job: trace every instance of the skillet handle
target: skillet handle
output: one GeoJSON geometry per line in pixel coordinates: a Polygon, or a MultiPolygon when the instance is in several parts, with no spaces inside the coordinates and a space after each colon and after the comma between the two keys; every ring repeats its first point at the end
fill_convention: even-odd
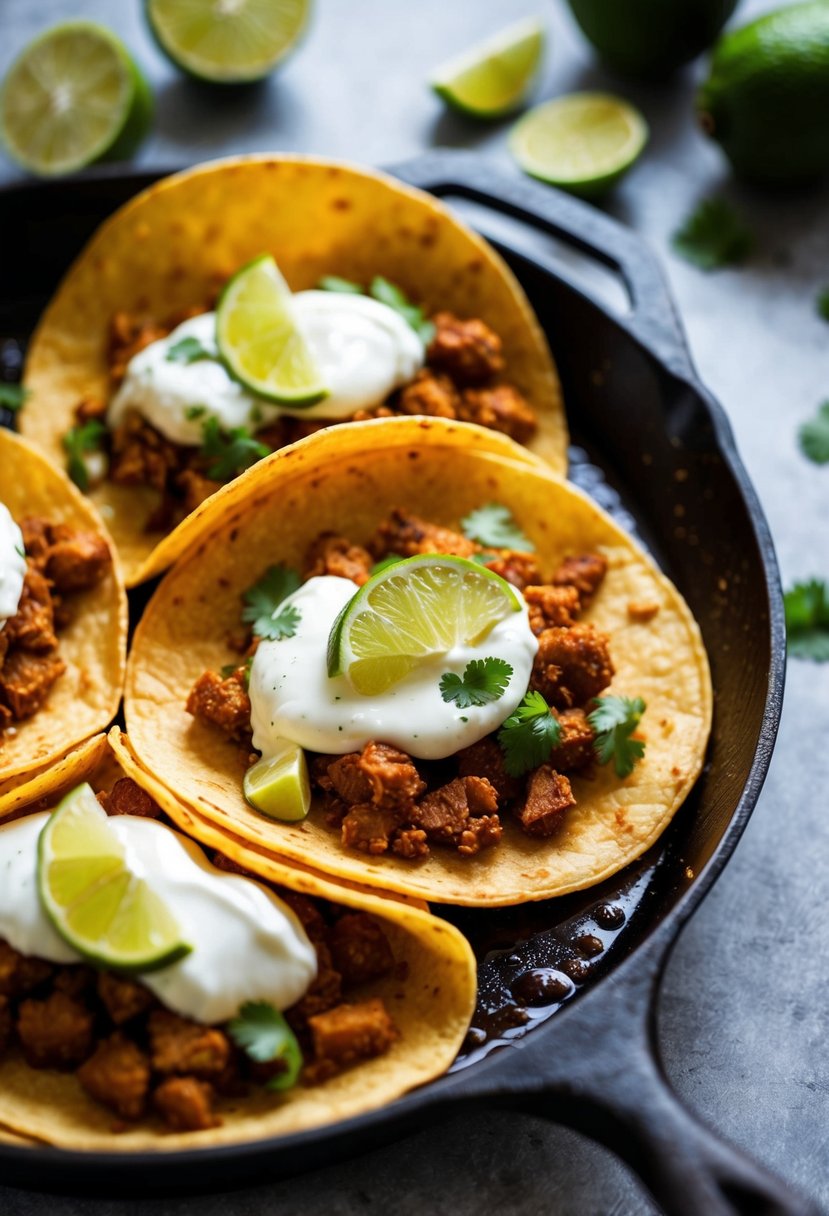
{"type": "MultiPolygon", "coordinates": [[[[390,173],[406,182],[441,197],[449,195],[463,198],[520,221],[543,233],[554,237],[620,274],[630,298],[631,313],[617,317],[621,326],[656,353],[681,378],[695,375],[683,329],[657,258],[642,238],[598,209],[563,192],[523,176],[519,176],[468,151],[436,150],[391,167],[390,173]]],[[[532,258],[566,279],[567,273],[541,248],[532,258]]]]}

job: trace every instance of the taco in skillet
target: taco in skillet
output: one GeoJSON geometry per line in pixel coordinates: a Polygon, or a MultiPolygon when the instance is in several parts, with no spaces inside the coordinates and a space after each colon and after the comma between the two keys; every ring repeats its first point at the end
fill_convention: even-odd
{"type": "Polygon", "coordinates": [[[466,1031],[475,1001],[475,963],[467,943],[455,929],[413,906],[339,886],[278,862],[198,821],[165,792],[164,813],[116,731],[117,761],[103,735],[87,743],[74,786],[0,821],[0,856],[5,881],[0,889],[0,1133],[68,1149],[115,1151],[185,1148],[247,1142],[336,1121],[381,1105],[441,1073],[452,1062],[466,1031]],[[208,855],[190,839],[198,830],[208,855]]]}
{"type": "Polygon", "coordinates": [[[478,423],[529,446],[560,472],[566,465],[566,430],[558,381],[546,341],[519,284],[494,250],[434,198],[375,172],[309,159],[268,156],[223,161],[168,178],[135,198],[103,225],[68,273],[40,322],[29,346],[24,379],[30,395],[20,415],[20,429],[56,463],[69,469],[107,517],[129,586],[163,569],[187,544],[180,523],[218,489],[268,453],[332,423],[387,414],[432,415],[478,423]]]}
{"type": "Polygon", "coordinates": [[[237,488],[217,497],[202,538],[160,583],[136,632],[124,694],[128,730],[138,762],[203,817],[281,857],[354,881],[438,902],[488,906],[551,897],[598,882],[640,855],[664,829],[701,771],[711,716],[710,678],[699,631],[679,593],[631,539],[586,496],[537,465],[476,448],[468,427],[437,421],[389,419],[338,428],[268,458],[237,488]]]}
{"type": "Polygon", "coordinates": [[[36,449],[7,430],[0,430],[0,813],[37,773],[52,768],[86,738],[108,725],[120,701],[126,658],[126,596],[109,537],[96,511],[60,471],[56,470],[36,449]]]}

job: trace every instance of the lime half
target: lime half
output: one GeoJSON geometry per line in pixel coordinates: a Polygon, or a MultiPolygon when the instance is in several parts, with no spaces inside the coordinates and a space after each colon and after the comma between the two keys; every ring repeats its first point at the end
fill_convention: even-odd
{"type": "Polygon", "coordinates": [[[310,9],[310,0],[146,0],[146,13],[152,31],[161,48],[176,66],[199,79],[216,83],[244,83],[260,79],[270,73],[276,65],[295,45],[303,32],[310,9]]]}
{"type": "Polygon", "coordinates": [[[91,22],[80,20],[59,24],[40,35],[25,48],[8,72],[0,96],[0,128],[6,148],[14,159],[37,175],[53,176],[74,172],[102,158],[114,159],[126,157],[134,150],[149,128],[152,112],[151,90],[123,45],[109,30],[91,22]]]}
{"type": "Polygon", "coordinates": [[[60,936],[82,956],[96,964],[127,972],[154,971],[185,956],[192,948],[182,940],[179,928],[167,905],[144,880],[130,873],[122,845],[88,784],[82,784],[65,796],[44,826],[38,844],[38,887],[42,905],[60,936]]]}
{"type": "Polygon", "coordinates": [[[232,374],[250,390],[269,400],[297,407],[310,406],[327,395],[307,344],[294,319],[291,292],[271,255],[260,255],[237,272],[224,288],[217,309],[216,334],[220,354],[232,374]]]}
{"type": "Polygon", "coordinates": [[[554,99],[531,110],[515,125],[510,138],[511,150],[521,168],[529,174],[578,194],[589,195],[599,194],[617,181],[637,159],[647,142],[648,128],[643,116],[629,103],[613,96],[595,93],[576,93],[554,99]]]}
{"type": "Polygon", "coordinates": [[[420,662],[445,653],[458,644],[475,645],[484,638],[496,623],[520,609],[520,603],[510,585],[498,575],[465,558],[425,554],[401,561],[375,574],[347,604],[333,625],[328,644],[328,676],[346,674],[357,691],[367,696],[380,694],[411,671],[420,662]]]}
{"type": "Polygon", "coordinates": [[[516,109],[524,100],[533,82],[542,59],[545,42],[544,26],[537,18],[528,18],[514,24],[439,67],[430,80],[432,89],[450,105],[466,113],[483,118],[497,118],[516,109]]]}
{"type": "Polygon", "coordinates": [[[295,822],[305,818],[310,808],[311,794],[307,765],[303,748],[285,739],[274,755],[264,756],[247,770],[244,777],[243,790],[245,798],[251,806],[272,818],[283,821],[295,822]]]}

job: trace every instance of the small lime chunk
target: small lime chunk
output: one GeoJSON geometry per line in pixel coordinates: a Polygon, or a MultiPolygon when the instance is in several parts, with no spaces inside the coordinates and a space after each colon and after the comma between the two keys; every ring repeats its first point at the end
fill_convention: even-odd
{"type": "Polygon", "coordinates": [[[545,41],[544,25],[537,18],[527,18],[516,23],[440,66],[435,72],[430,82],[433,89],[447,103],[463,112],[482,118],[498,118],[518,108],[526,97],[535,78],[543,56],[545,41]]]}
{"type": "Polygon", "coordinates": [[[256,809],[274,819],[289,822],[299,821],[305,818],[310,808],[311,794],[307,765],[303,748],[284,739],[275,754],[263,757],[247,770],[244,777],[243,788],[245,799],[256,809]]]}

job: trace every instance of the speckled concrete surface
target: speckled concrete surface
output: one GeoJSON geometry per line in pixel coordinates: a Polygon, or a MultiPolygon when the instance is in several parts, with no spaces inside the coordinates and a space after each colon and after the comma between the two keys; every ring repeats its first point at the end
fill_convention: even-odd
{"type": "MultiPolygon", "coordinates": [[[[689,105],[699,64],[666,89],[626,87],[598,70],[561,2],[535,6],[501,0],[447,4],[442,0],[320,0],[306,44],[271,83],[242,94],[214,94],[178,77],[158,55],[141,22],[139,0],[85,0],[83,14],[107,21],[135,48],[158,88],[156,131],[141,152],[140,163],[175,165],[239,150],[294,149],[388,164],[433,146],[473,146],[508,165],[504,128],[481,127],[445,114],[421,84],[436,61],[534,7],[548,17],[552,47],[538,96],[598,85],[624,91],[643,109],[653,129],[649,152],[607,208],[649,238],[665,262],[701,375],[724,404],[772,524],[785,580],[829,573],[829,471],[807,464],[796,450],[795,429],[829,393],[829,329],[814,314],[814,293],[829,280],[829,191],[759,197],[734,186],[718,153],[693,128],[689,105]],[[738,204],[757,233],[757,250],[746,267],[706,276],[671,255],[668,238],[697,198],[722,192],[738,204]]],[[[738,851],[710,897],[684,933],[669,966],[660,1009],[661,1038],[667,1069],[680,1094],[718,1129],[829,1208],[829,833],[825,793],[829,780],[829,668],[794,662],[790,669],[782,730],[769,781],[738,851]]],[[[0,1188],[0,1211],[6,1216],[289,1216],[362,1216],[370,1212],[475,1214],[497,1210],[507,1216],[644,1216],[653,1211],[639,1186],[613,1158],[584,1139],[533,1118],[483,1111],[343,1166],[329,1166],[292,1182],[200,1198],[150,1201],[54,1199],[0,1188]]],[[[67,0],[0,0],[0,72],[27,38],[53,21],[78,12],[67,0]]],[[[772,8],[770,0],[743,0],[736,21],[772,8]]],[[[0,181],[17,176],[3,161],[0,181]]]]}

